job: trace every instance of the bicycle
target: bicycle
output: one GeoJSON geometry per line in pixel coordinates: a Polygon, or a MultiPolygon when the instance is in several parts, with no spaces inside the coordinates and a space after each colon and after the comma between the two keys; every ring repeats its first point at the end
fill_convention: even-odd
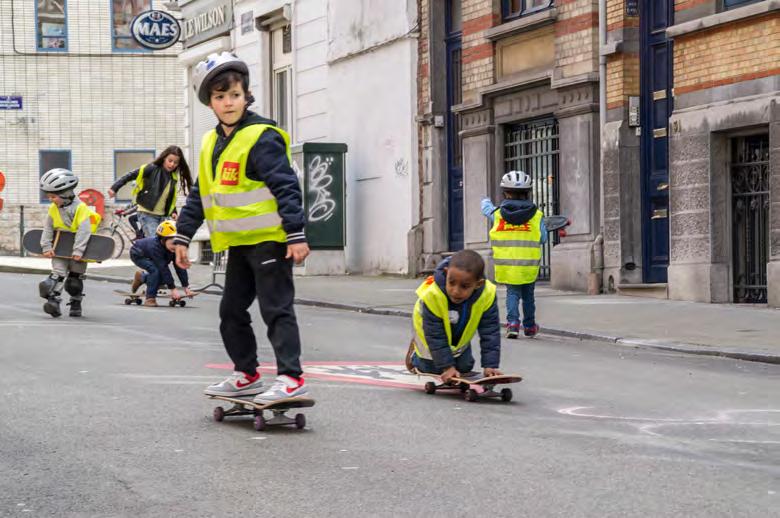
{"type": "Polygon", "coordinates": [[[115,245],[112,258],[117,258],[121,256],[127,243],[131,244],[142,237],[139,229],[134,228],[127,219],[137,213],[137,205],[130,205],[124,208],[119,208],[114,211],[114,217],[110,225],[97,231],[97,234],[109,237],[114,240],[115,245]]]}

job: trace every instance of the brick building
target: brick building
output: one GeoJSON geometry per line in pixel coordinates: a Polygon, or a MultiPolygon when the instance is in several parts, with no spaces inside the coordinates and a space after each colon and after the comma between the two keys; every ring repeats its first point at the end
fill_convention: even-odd
{"type": "MultiPolygon", "coordinates": [[[[0,168],[8,181],[2,196],[6,204],[0,214],[0,253],[18,253],[21,216],[23,212],[25,228],[41,227],[48,205],[39,190],[38,179],[43,172],[54,167],[70,167],[80,178],[79,190],[92,189],[105,193],[116,177],[150,161],[169,144],[183,145],[183,69],[177,62],[178,44],[166,50],[153,52],[142,49],[128,34],[129,25],[135,15],[152,7],[152,0],[117,0],[41,1],[0,0],[0,168]]],[[[154,2],[154,7],[160,10],[162,2],[154,2]]],[[[129,197],[124,191],[119,197],[129,197]]]]}
{"type": "Polygon", "coordinates": [[[566,237],[545,251],[541,274],[559,288],[586,290],[599,257],[599,226],[598,9],[593,0],[421,0],[418,93],[421,197],[419,223],[412,234],[420,254],[419,269],[430,269],[443,253],[465,247],[489,254],[488,223],[480,211],[480,199],[488,194],[498,204],[500,176],[511,169],[522,169],[535,177],[534,199],[546,214],[566,214],[573,220],[566,237]]]}
{"type": "Polygon", "coordinates": [[[605,285],[609,288],[648,291],[662,297],[709,302],[768,302],[774,306],[780,305],[780,100],[780,2],[773,0],[750,2],[735,0],[673,0],[641,3],[642,10],[627,0],[607,0],[608,34],[603,53],[607,55],[607,114],[604,132],[605,285]]]}

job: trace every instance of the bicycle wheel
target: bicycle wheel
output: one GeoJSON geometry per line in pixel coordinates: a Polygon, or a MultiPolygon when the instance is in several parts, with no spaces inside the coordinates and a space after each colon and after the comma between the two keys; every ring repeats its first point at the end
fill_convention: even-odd
{"type": "Polygon", "coordinates": [[[125,242],[124,238],[118,230],[114,228],[109,227],[98,230],[97,234],[111,238],[114,242],[114,250],[111,257],[113,258],[117,258],[121,256],[125,246],[125,242]]]}

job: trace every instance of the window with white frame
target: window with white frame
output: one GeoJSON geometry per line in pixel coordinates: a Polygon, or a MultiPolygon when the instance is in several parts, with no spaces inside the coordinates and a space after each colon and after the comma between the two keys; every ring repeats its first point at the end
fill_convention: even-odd
{"type": "Polygon", "coordinates": [[[288,132],[292,134],[292,37],[290,24],[276,29],[271,32],[271,47],[272,65],[271,69],[272,117],[276,121],[278,126],[288,132]]]}
{"type": "Polygon", "coordinates": [[[36,0],[36,21],[37,49],[40,51],[67,51],[67,5],[66,0],[36,0]]]}

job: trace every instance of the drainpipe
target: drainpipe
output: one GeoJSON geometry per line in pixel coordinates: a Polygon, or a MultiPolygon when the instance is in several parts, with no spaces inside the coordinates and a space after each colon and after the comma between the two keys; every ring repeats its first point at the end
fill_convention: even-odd
{"type": "Polygon", "coordinates": [[[593,245],[593,262],[594,278],[589,281],[588,291],[591,295],[600,293],[603,280],[604,259],[603,254],[603,244],[605,208],[604,193],[604,128],[606,120],[606,56],[602,53],[606,45],[607,33],[606,10],[606,0],[598,0],[598,36],[599,46],[598,50],[599,62],[599,195],[599,234],[596,238],[593,245]]]}

